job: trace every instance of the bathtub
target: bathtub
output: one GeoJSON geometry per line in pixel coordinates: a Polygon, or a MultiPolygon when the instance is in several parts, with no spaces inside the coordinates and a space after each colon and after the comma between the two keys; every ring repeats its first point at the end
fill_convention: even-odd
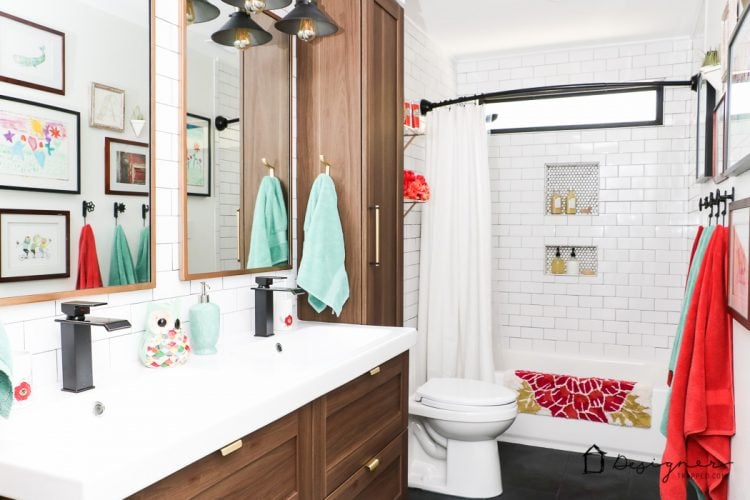
{"type": "Polygon", "coordinates": [[[594,443],[611,458],[621,454],[636,460],[660,462],[666,439],[658,432],[667,397],[666,366],[656,363],[582,358],[513,350],[506,350],[501,353],[501,371],[496,372],[496,382],[502,385],[506,371],[525,370],[589,377],[609,378],[633,381],[651,385],[653,389],[652,404],[652,426],[648,429],[617,426],[602,423],[526,414],[519,414],[510,428],[500,437],[500,441],[579,452],[583,453],[594,443]]]}

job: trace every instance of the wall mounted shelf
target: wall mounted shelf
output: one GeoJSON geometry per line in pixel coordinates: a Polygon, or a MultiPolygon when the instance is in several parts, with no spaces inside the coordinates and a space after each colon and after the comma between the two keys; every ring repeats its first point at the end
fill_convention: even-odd
{"type": "Polygon", "coordinates": [[[405,213],[404,214],[404,218],[414,209],[416,205],[420,204],[424,204],[427,202],[423,200],[421,200],[404,199],[404,204],[409,206],[405,213]]]}
{"type": "Polygon", "coordinates": [[[420,129],[416,129],[409,127],[404,127],[404,137],[408,138],[404,146],[405,151],[412,143],[416,137],[424,136],[427,134],[423,131],[418,130],[420,129]]]}

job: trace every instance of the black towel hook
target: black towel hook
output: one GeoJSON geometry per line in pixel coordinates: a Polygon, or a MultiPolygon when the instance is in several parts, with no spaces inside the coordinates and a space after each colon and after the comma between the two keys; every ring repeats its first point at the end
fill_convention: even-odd
{"type": "Polygon", "coordinates": [[[150,210],[150,206],[147,204],[142,204],[142,208],[141,213],[142,211],[143,226],[145,227],[146,225],[147,215],[150,210]]]}
{"type": "Polygon", "coordinates": [[[82,205],[82,214],[84,222],[84,226],[86,224],[87,214],[94,211],[95,209],[95,205],[94,203],[89,201],[83,200],[82,205]]]}
{"type": "Polygon", "coordinates": [[[114,202],[114,211],[115,225],[117,225],[119,216],[120,213],[124,213],[126,209],[126,207],[124,203],[122,203],[114,202]]]}

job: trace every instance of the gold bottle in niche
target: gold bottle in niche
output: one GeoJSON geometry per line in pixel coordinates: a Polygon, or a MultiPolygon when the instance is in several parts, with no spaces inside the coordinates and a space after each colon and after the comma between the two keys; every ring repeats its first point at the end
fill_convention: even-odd
{"type": "Polygon", "coordinates": [[[568,190],[566,201],[566,214],[571,215],[575,215],[577,211],[577,199],[575,191],[572,188],[568,190]]]}
{"type": "Polygon", "coordinates": [[[566,274],[566,267],[565,263],[561,257],[561,252],[560,247],[557,247],[556,253],[551,263],[551,274],[566,274]]]}
{"type": "Polygon", "coordinates": [[[550,201],[550,214],[562,214],[563,209],[562,208],[562,197],[558,191],[553,191],[550,201]]]}

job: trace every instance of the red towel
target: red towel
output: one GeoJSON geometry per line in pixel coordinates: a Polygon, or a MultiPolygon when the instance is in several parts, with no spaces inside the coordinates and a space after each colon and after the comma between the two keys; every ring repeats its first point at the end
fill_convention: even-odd
{"type": "Polygon", "coordinates": [[[727,258],[727,229],[719,226],[711,238],[698,278],[688,314],[673,381],[667,433],[667,442],[662,462],[660,487],[662,500],[683,500],[686,496],[686,484],[688,475],[709,500],[728,498],[728,477],[731,457],[730,438],[735,434],[732,356],[732,322],[727,307],[726,284],[727,258]]]}
{"type": "Polygon", "coordinates": [[[99,288],[103,286],[101,277],[93,231],[90,225],[86,224],[82,229],[79,240],[79,248],[78,271],[76,289],[80,289],[99,288]]]}

